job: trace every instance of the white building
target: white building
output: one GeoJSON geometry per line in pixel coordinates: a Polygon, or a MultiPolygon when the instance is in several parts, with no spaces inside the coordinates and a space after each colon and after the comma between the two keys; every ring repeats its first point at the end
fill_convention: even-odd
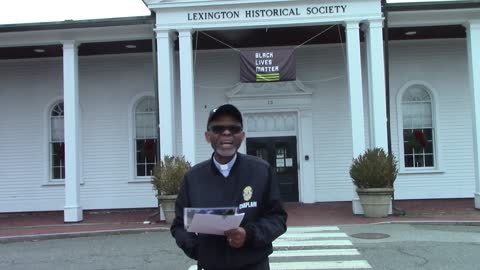
{"type": "Polygon", "coordinates": [[[352,159],[369,147],[390,148],[400,162],[400,171],[395,184],[395,199],[466,198],[475,197],[475,207],[480,208],[479,144],[480,116],[480,3],[475,1],[410,4],[388,4],[383,10],[380,0],[319,1],[315,0],[224,1],[220,0],[145,0],[154,15],[135,18],[0,26],[0,212],[15,212],[64,210],[66,222],[81,221],[83,209],[99,209],[155,207],[157,203],[148,176],[156,158],[156,147],[160,146],[161,154],[182,154],[195,163],[210,157],[211,149],[203,137],[208,111],[224,102],[238,105],[244,116],[247,140],[240,151],[268,157],[278,172],[286,200],[308,203],[330,201],[351,201],[354,213],[362,213],[348,171],[352,159]],[[239,49],[261,49],[272,48],[293,48],[296,64],[296,81],[241,83],[239,49]],[[155,122],[158,115],[160,123],[158,136],[155,122]],[[383,36],[389,39],[388,46],[383,46],[383,36]],[[385,71],[384,54],[390,63],[385,71]]]}

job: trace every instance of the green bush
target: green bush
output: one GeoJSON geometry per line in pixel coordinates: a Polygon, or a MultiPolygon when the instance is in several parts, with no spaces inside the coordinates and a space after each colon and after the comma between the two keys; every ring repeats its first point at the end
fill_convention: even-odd
{"type": "Polygon", "coordinates": [[[365,152],[354,159],[350,168],[350,175],[355,185],[359,188],[392,188],[398,172],[397,162],[393,154],[388,154],[381,148],[375,148],[371,149],[367,149],[365,152]]]}
{"type": "Polygon", "coordinates": [[[184,175],[191,168],[191,164],[184,157],[165,155],[163,159],[155,166],[152,177],[151,182],[153,185],[153,189],[157,191],[157,196],[162,195],[177,195],[180,189],[184,175]]]}

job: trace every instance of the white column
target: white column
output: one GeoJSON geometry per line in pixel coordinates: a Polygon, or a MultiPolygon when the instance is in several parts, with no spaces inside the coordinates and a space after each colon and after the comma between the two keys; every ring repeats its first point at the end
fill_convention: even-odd
{"type": "Polygon", "coordinates": [[[174,62],[173,60],[175,35],[171,31],[165,30],[156,30],[157,48],[157,59],[158,67],[157,71],[158,81],[158,99],[159,106],[158,111],[159,117],[160,143],[161,159],[165,155],[174,155],[175,154],[175,114],[174,91],[174,62]]]}
{"type": "Polygon", "coordinates": [[[359,22],[346,22],[346,36],[347,58],[348,87],[350,106],[352,133],[353,157],[356,157],[365,151],[365,135],[364,118],[362,76],[359,33],[359,22]]]}
{"type": "Polygon", "coordinates": [[[186,30],[179,30],[179,47],[180,69],[181,98],[182,140],[183,153],[188,161],[195,165],[196,146],[195,139],[196,132],[195,117],[194,90],[193,58],[192,37],[191,28],[186,30]]]}
{"type": "MultiPolygon", "coordinates": [[[[352,156],[356,157],[365,151],[365,135],[364,120],[362,76],[359,31],[359,22],[346,22],[346,36],[347,58],[347,66],[350,109],[352,133],[352,141],[353,151],[352,156]]],[[[359,202],[356,192],[353,192],[352,209],[354,214],[362,214],[363,210],[359,202]]]]}
{"type": "Polygon", "coordinates": [[[479,170],[480,166],[480,162],[479,158],[480,154],[479,135],[480,137],[480,20],[473,20],[466,23],[467,34],[468,66],[469,74],[472,105],[473,115],[473,131],[474,145],[473,149],[474,155],[475,183],[475,208],[480,209],[480,174],[479,170]]]}
{"type": "Polygon", "coordinates": [[[63,41],[63,70],[64,92],[64,126],[65,148],[65,195],[64,218],[64,222],[78,222],[83,220],[83,213],[80,204],[80,179],[79,175],[80,171],[79,160],[80,143],[79,142],[80,127],[78,80],[78,57],[77,48],[78,44],[73,40],[63,41]]]}
{"type": "Polygon", "coordinates": [[[387,151],[388,145],[386,107],[385,82],[384,52],[383,47],[382,18],[377,20],[371,20],[367,22],[366,34],[368,73],[369,97],[370,125],[370,147],[380,147],[387,151]]]}

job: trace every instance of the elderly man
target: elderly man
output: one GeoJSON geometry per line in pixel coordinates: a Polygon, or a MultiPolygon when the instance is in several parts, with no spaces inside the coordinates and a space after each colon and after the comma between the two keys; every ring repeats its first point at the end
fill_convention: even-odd
{"type": "Polygon", "coordinates": [[[205,136],[207,142],[211,144],[214,151],[211,158],[195,166],[185,175],[183,184],[176,202],[176,217],[171,227],[171,232],[175,239],[178,246],[184,251],[186,255],[198,261],[198,269],[211,270],[264,270],[269,269],[269,262],[268,257],[272,252],[272,242],[286,231],[287,214],[284,209],[282,204],[277,180],[268,163],[256,157],[245,155],[237,152],[245,137],[242,116],[239,110],[231,104],[225,104],[211,111],[208,118],[205,136]],[[244,213],[245,215],[239,227],[224,232],[222,236],[217,235],[189,233],[184,229],[184,207],[198,207],[202,208],[223,207],[237,207],[239,213],[244,213]]]}

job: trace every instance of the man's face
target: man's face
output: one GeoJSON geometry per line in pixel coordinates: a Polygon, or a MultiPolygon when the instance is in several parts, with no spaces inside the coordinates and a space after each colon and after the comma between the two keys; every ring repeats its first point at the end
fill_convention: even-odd
{"type": "Polygon", "coordinates": [[[228,115],[221,115],[216,118],[209,124],[208,129],[205,133],[205,137],[208,143],[210,143],[215,153],[215,159],[219,162],[223,164],[228,163],[233,157],[237,151],[241,144],[243,140],[245,135],[241,127],[241,124],[234,118],[228,115]]]}

